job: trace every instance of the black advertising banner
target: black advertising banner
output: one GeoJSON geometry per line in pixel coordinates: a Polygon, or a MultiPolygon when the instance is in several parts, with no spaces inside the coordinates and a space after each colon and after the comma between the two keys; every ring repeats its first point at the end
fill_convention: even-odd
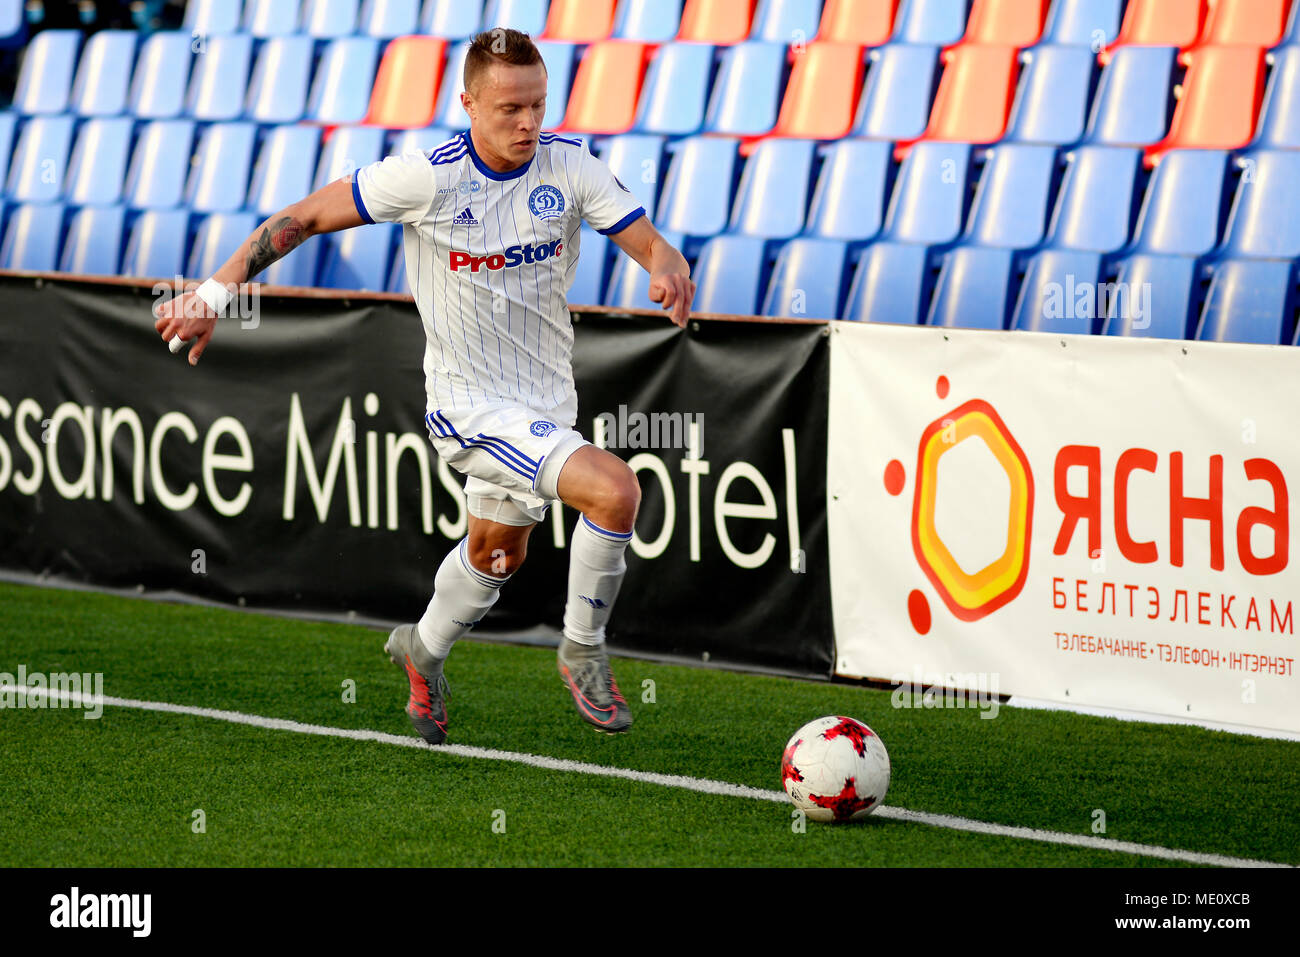
{"type": "MultiPolygon", "coordinates": [[[[3,276],[0,284],[0,570],[69,582],[186,595],[234,605],[319,615],[411,621],[424,611],[441,558],[467,531],[462,477],[436,457],[424,427],[423,330],[412,302],[391,297],[267,296],[235,304],[196,368],[169,352],[153,332],[150,308],[164,289],[136,284],[3,276]]],[[[578,430],[630,462],[642,483],[643,503],[609,637],[616,651],[828,677],[833,663],[825,501],[829,351],[824,325],[701,320],[680,331],[663,317],[576,314],[575,372],[580,402],[578,430]]],[[[577,513],[559,509],[532,533],[527,563],[505,588],[484,629],[559,627],[566,591],[567,545],[577,513]]]]}

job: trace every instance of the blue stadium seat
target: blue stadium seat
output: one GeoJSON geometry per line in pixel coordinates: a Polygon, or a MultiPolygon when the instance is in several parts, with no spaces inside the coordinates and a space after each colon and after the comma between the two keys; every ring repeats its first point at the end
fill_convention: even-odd
{"type": "MultiPolygon", "coordinates": [[[[243,113],[253,53],[253,39],[249,34],[214,35],[206,40],[206,52],[197,57],[191,76],[186,101],[186,112],[196,119],[204,121],[219,121],[239,118],[243,113]]],[[[166,65],[161,67],[165,74],[166,65]]]]}
{"type": "Polygon", "coordinates": [[[361,10],[359,32],[366,35],[386,39],[418,33],[421,8],[420,0],[365,0],[361,10]]]}
{"type": "Polygon", "coordinates": [[[390,260],[394,245],[394,235],[400,232],[400,227],[393,223],[379,223],[324,235],[319,275],[316,284],[325,288],[352,289],[381,292],[385,290],[390,271],[390,260]]]}
{"type": "Polygon", "coordinates": [[[420,32],[452,40],[462,40],[476,35],[482,27],[483,0],[425,0],[420,23],[420,32]]]}
{"type": "Polygon", "coordinates": [[[133,121],[128,117],[108,117],[90,120],[84,123],[78,133],[71,157],[64,196],[70,204],[79,206],[115,204],[120,201],[132,143],[133,121]]]}
{"type": "Polygon", "coordinates": [[[727,138],[702,136],[685,139],[668,147],[672,155],[660,200],[656,225],[679,233],[697,236],[712,236],[724,231],[729,217],[737,151],[737,141],[727,138]]]}
{"type": "Polygon", "coordinates": [[[892,145],[887,142],[847,138],[824,147],[825,158],[813,195],[807,221],[807,233],[815,237],[848,241],[865,241],[877,236],[883,222],[892,157],[892,145]]]}
{"type": "Polygon", "coordinates": [[[360,122],[366,118],[379,55],[379,40],[371,37],[351,36],[333,40],[328,43],[316,71],[307,105],[306,120],[329,125],[336,125],[360,122]]]}
{"type": "Polygon", "coordinates": [[[1133,148],[1091,146],[1080,148],[1066,155],[1067,168],[1050,228],[1048,243],[1052,247],[1108,253],[1117,251],[1127,244],[1135,211],[1135,187],[1141,166],[1141,151],[1133,148]]]}
{"type": "Polygon", "coordinates": [[[567,302],[576,305],[600,305],[603,299],[603,293],[610,255],[611,243],[607,237],[584,225],[581,229],[579,242],[581,254],[577,257],[576,266],[571,266],[571,281],[567,291],[567,302]]]}
{"type": "Polygon", "coordinates": [[[299,30],[306,35],[320,39],[330,39],[350,35],[356,30],[359,11],[359,0],[303,0],[299,30]]]}
{"type": "Polygon", "coordinates": [[[190,120],[158,120],[146,124],[138,136],[125,184],[125,202],[133,209],[174,207],[181,204],[188,174],[195,127],[190,120]]]}
{"type": "Polygon", "coordinates": [[[1104,304],[1098,305],[1098,289],[1102,273],[1102,257],[1100,253],[1067,249],[1047,249],[1038,253],[1030,260],[1015,309],[1011,328],[1060,334],[1093,334],[1097,332],[1103,318],[1104,304]]]}
{"type": "Polygon", "coordinates": [[[651,58],[643,83],[634,131],[670,135],[691,135],[697,133],[703,125],[713,64],[714,48],[709,44],[669,43],[660,48],[651,58]]]}
{"type": "Polygon", "coordinates": [[[311,74],[314,46],[312,38],[304,35],[271,38],[265,42],[258,54],[249,88],[247,107],[247,117],[261,123],[282,123],[298,121],[303,116],[311,74]]]}
{"type": "Polygon", "coordinates": [[[0,48],[9,48],[21,45],[26,38],[26,25],[24,17],[24,0],[0,0],[0,48]]]}
{"type": "Polygon", "coordinates": [[[383,156],[384,129],[375,127],[352,126],[338,128],[325,142],[312,186],[313,191],[321,188],[360,167],[380,160],[383,156]]]}
{"type": "Polygon", "coordinates": [[[722,235],[709,240],[704,245],[692,274],[697,286],[697,294],[692,308],[694,312],[739,315],[757,315],[764,274],[767,242],[763,239],[750,236],[722,235]]]}
{"type": "Polygon", "coordinates": [[[0,255],[0,269],[10,269],[50,271],[56,270],[62,229],[63,206],[59,204],[24,204],[13,211],[9,218],[0,255]]]}
{"type": "Polygon", "coordinates": [[[243,207],[248,187],[257,127],[251,123],[236,122],[212,125],[204,131],[195,154],[185,196],[186,205],[198,213],[235,211],[243,207]]]}
{"type": "Polygon", "coordinates": [[[535,37],[541,35],[545,30],[550,0],[487,0],[484,10],[483,20],[485,27],[498,27],[515,29],[535,37]]]}
{"type": "Polygon", "coordinates": [[[120,114],[127,109],[128,91],[135,54],[136,32],[127,30],[105,30],[91,36],[82,52],[71,95],[70,109],[81,116],[111,116],[120,114]]]}
{"type": "Polygon", "coordinates": [[[976,192],[966,233],[962,242],[983,246],[1024,249],[1037,245],[1043,238],[1052,203],[1052,188],[1058,163],[1055,149],[1049,146],[1003,143],[990,149],[976,192]]]}
{"type": "Polygon", "coordinates": [[[1103,71],[1085,137],[1086,142],[1107,145],[1148,145],[1161,141],[1168,132],[1173,103],[1172,78],[1178,51],[1171,47],[1147,47],[1129,46],[1116,49],[1110,62],[1103,71]]]}
{"type": "Polygon", "coordinates": [[[1300,5],[1293,4],[1289,24],[1281,43],[1289,45],[1300,44],[1300,5]]]}
{"type": "Polygon", "coordinates": [[[1200,270],[1197,259],[1184,256],[1148,254],[1136,254],[1118,261],[1117,286],[1125,291],[1124,295],[1113,297],[1103,330],[1104,334],[1131,337],[1175,339],[1191,338],[1192,327],[1200,312],[1200,270]]]}
{"type": "Polygon", "coordinates": [[[190,34],[180,31],[160,31],[149,36],[144,42],[136,65],[129,98],[129,112],[142,119],[165,119],[177,116],[184,110],[186,90],[192,57],[191,45],[193,41],[190,34]]]}
{"type": "Polygon", "coordinates": [[[244,15],[244,31],[258,38],[264,38],[290,35],[298,31],[300,8],[300,0],[246,0],[244,15]]]}
{"type": "Polygon", "coordinates": [[[455,135],[452,131],[438,127],[404,130],[394,133],[388,148],[387,155],[400,155],[411,150],[426,151],[434,149],[444,144],[455,135]]]}
{"type": "Polygon", "coordinates": [[[641,203],[646,210],[654,210],[658,204],[664,141],[664,137],[638,134],[626,134],[612,137],[606,141],[601,157],[619,179],[641,203]]]}
{"type": "Polygon", "coordinates": [[[930,289],[929,248],[923,245],[887,242],[877,242],[865,250],[855,270],[843,318],[850,320],[911,324],[916,324],[928,308],[930,289]]]}
{"type": "Polygon", "coordinates": [[[1196,338],[1202,340],[1263,344],[1281,344],[1289,342],[1295,331],[1294,320],[1297,304],[1297,266],[1295,261],[1227,259],[1215,264],[1196,338]]]}
{"type": "Polygon", "coordinates": [[[100,275],[117,275],[119,271],[125,221],[125,209],[122,205],[85,207],[75,213],[70,222],[58,268],[65,272],[100,275]]]}
{"type": "Polygon", "coordinates": [[[59,199],[62,195],[67,169],[67,162],[73,139],[74,118],[69,115],[32,117],[22,129],[10,165],[6,191],[7,201],[14,203],[48,203],[59,199]]]}
{"type": "Polygon", "coordinates": [[[562,124],[568,107],[569,96],[573,77],[573,67],[576,47],[572,43],[553,41],[537,41],[536,45],[542,56],[548,76],[547,107],[542,128],[546,130],[556,129],[562,124]]]}
{"type": "Polygon", "coordinates": [[[17,124],[17,115],[11,111],[1,111],[0,116],[0,184],[6,183],[8,178],[9,163],[13,155],[14,137],[17,124]]]}
{"type": "Polygon", "coordinates": [[[319,148],[320,130],[315,127],[304,125],[287,125],[272,129],[262,144],[248,192],[247,207],[265,217],[303,198],[311,192],[319,148]]]}
{"type": "Polygon", "coordinates": [[[969,9],[969,0],[900,0],[892,38],[894,42],[943,45],[956,44],[965,34],[969,9]]]}
{"type": "Polygon", "coordinates": [[[1228,154],[1222,151],[1204,150],[1175,150],[1165,155],[1153,174],[1139,217],[1134,242],[1135,250],[1142,253],[1197,257],[1207,255],[1218,245],[1225,206],[1225,183],[1228,172],[1228,154]]]}
{"type": "Polygon", "coordinates": [[[1040,46],[1023,51],[1020,56],[1023,65],[1018,89],[1004,139],[1012,141],[1063,145],[1076,143],[1083,136],[1088,117],[1095,61],[1092,51],[1088,47],[1040,46]]]}
{"type": "Polygon", "coordinates": [[[867,74],[853,135],[884,140],[914,140],[923,135],[928,125],[938,68],[939,49],[935,46],[891,44],[868,51],[867,74]]]}
{"type": "Polygon", "coordinates": [[[399,294],[411,295],[411,290],[408,281],[405,265],[405,258],[402,246],[399,244],[393,260],[386,291],[399,294]]]}
{"type": "Polygon", "coordinates": [[[1254,145],[1261,148],[1300,148],[1300,45],[1289,45],[1277,49],[1268,55],[1272,64],[1271,78],[1261,111],[1257,136],[1254,145]]]}
{"type": "Polygon", "coordinates": [[[259,221],[253,212],[237,212],[215,213],[208,216],[200,223],[189,257],[185,275],[192,277],[206,277],[211,275],[229,259],[240,243],[246,239],[258,225],[259,221]]]}
{"type": "MultiPolygon", "coordinates": [[[[656,306],[648,298],[649,286],[649,274],[635,262],[625,255],[616,255],[604,304],[625,309],[650,309],[656,306]]],[[[661,233],[670,244],[679,249],[683,246],[685,238],[682,234],[669,230],[661,230],[661,233]]]]}
{"type": "Polygon", "coordinates": [[[958,247],[943,255],[938,277],[926,322],[931,325],[955,328],[980,328],[998,330],[1005,328],[1012,301],[1013,275],[1015,252],[1011,249],[968,245],[958,247]]]}
{"type": "Polygon", "coordinates": [[[755,136],[768,133],[775,126],[781,101],[784,71],[787,57],[786,47],[779,44],[745,42],[723,49],[720,68],[707,109],[704,127],[705,131],[740,136],[755,136]]]}
{"type": "Polygon", "coordinates": [[[121,270],[122,275],[136,277],[171,278],[183,274],[189,216],[189,210],[180,209],[150,210],[142,213],[134,222],[123,258],[121,270]]]}
{"type": "Polygon", "coordinates": [[[24,115],[62,113],[67,109],[81,40],[81,32],[74,30],[46,30],[37,34],[27,46],[13,99],[13,108],[24,115]]]}
{"type": "Polygon", "coordinates": [[[1055,0],[1049,12],[1041,40],[1041,44],[1084,46],[1097,53],[1116,39],[1119,29],[1124,0],[1055,0]]]}
{"type": "Polygon", "coordinates": [[[614,38],[657,43],[669,43],[678,35],[682,9],[682,0],[622,0],[617,7],[613,34],[614,38]]]}
{"type": "MultiPolygon", "coordinates": [[[[463,77],[465,59],[470,45],[469,40],[452,46],[448,52],[434,113],[431,124],[437,126],[459,131],[468,128],[469,122],[465,111],[460,101],[460,95],[464,92],[463,77]]],[[[549,80],[548,82],[548,113],[549,109],[549,80]]]]}
{"type": "Polygon", "coordinates": [[[194,34],[205,36],[233,33],[240,29],[241,11],[242,3],[238,0],[189,0],[186,6],[183,22],[187,36],[194,34]]]}
{"type": "Polygon", "coordinates": [[[762,310],[762,315],[830,319],[839,318],[847,250],[846,244],[840,241],[810,238],[799,238],[786,243],[779,253],[762,310]]]}
{"type": "Polygon", "coordinates": [[[760,142],[745,165],[739,184],[738,193],[729,227],[730,232],[768,239],[788,239],[803,232],[816,143],[811,141],[790,139],[768,139],[760,142]]]}
{"type": "Polygon", "coordinates": [[[818,33],[822,11],[822,0],[758,0],[749,39],[784,44],[792,44],[799,40],[805,43],[812,41],[818,33]]]}
{"type": "Polygon", "coordinates": [[[1287,259],[1300,257],[1300,167],[1300,152],[1289,151],[1258,151],[1238,161],[1243,171],[1225,232],[1224,253],[1232,258],[1264,258],[1287,259]]]}
{"type": "Polygon", "coordinates": [[[886,217],[883,240],[935,245],[954,241],[961,232],[967,210],[968,182],[972,148],[969,144],[937,141],[925,141],[916,144],[903,162],[886,217]]]}

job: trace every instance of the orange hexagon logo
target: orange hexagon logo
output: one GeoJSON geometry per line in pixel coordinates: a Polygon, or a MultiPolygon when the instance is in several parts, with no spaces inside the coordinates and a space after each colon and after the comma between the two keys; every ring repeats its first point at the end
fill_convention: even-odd
{"type": "Polygon", "coordinates": [[[971,400],[928,425],[919,442],[911,536],[916,560],[950,611],[962,621],[976,621],[1015,599],[1023,587],[1028,573],[1033,504],[1033,477],[1026,455],[992,406],[983,400],[971,400]],[[993,460],[1005,475],[1008,483],[1005,545],[1000,554],[971,571],[955,558],[951,544],[944,540],[938,518],[941,485],[956,481],[950,473],[945,477],[940,467],[944,456],[970,441],[983,443],[982,456],[993,460]]]}

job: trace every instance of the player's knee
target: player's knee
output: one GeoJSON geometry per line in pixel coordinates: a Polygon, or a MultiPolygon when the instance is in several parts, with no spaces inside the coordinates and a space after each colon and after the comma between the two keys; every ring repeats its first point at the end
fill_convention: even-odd
{"type": "Polygon", "coordinates": [[[596,523],[612,531],[623,532],[630,531],[634,526],[641,498],[641,489],[635,474],[632,470],[624,465],[621,469],[615,469],[605,476],[599,498],[599,515],[592,518],[596,523]]]}

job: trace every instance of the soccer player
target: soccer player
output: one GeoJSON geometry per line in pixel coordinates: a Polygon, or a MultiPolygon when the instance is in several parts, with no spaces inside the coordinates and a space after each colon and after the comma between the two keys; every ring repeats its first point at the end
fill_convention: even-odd
{"type": "Polygon", "coordinates": [[[425,330],[426,421],[434,447],[449,464],[467,475],[468,535],[447,554],[435,576],[433,596],[420,622],[393,630],[384,649],[406,673],[411,687],[406,712],[423,740],[438,745],[447,735],[445,660],[454,643],[484,617],[524,559],[531,531],[556,498],[581,513],[571,543],[568,594],[557,665],[581,718],[607,733],[627,730],[632,717],[610,671],[604,632],[626,568],[624,557],[641,500],[638,480],[622,459],[587,442],[575,429],[577,402],[571,368],[573,334],[565,295],[576,269],[581,219],[607,236],[650,273],[650,296],[683,328],[696,290],[684,257],[656,231],[625,186],[577,140],[539,132],[547,98],[547,74],[539,52],[526,34],[498,28],[476,36],[465,58],[463,103],[471,128],[433,150],[406,153],[364,167],[273,215],[201,286],[156,307],[156,328],[165,341],[190,342],[189,362],[198,363],[234,290],[313,235],[380,221],[402,222],[407,275],[425,330]]]}

